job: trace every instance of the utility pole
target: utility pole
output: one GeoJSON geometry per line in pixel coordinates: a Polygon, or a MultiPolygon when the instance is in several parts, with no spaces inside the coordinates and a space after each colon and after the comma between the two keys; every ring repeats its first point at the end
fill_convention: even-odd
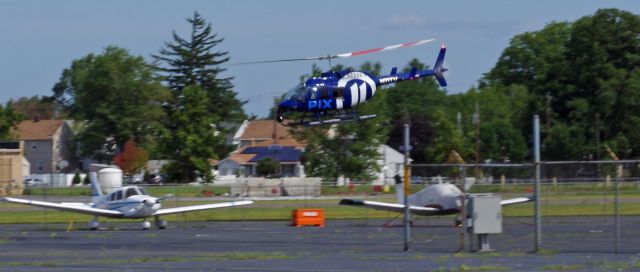
{"type": "Polygon", "coordinates": [[[535,226],[535,243],[534,252],[539,252],[541,245],[541,224],[540,197],[540,169],[541,165],[540,156],[540,121],[538,115],[534,115],[533,124],[533,128],[534,148],[533,152],[534,154],[535,176],[535,200],[534,204],[535,226]]]}
{"type": "Polygon", "coordinates": [[[411,219],[410,216],[408,198],[409,198],[410,168],[409,166],[410,162],[409,158],[410,152],[410,126],[407,122],[404,125],[404,142],[403,146],[404,156],[404,195],[403,199],[404,211],[404,251],[409,251],[410,247],[410,223],[411,219]]]}
{"type": "Polygon", "coordinates": [[[546,139],[548,140],[550,136],[551,120],[551,103],[552,97],[550,94],[550,92],[547,92],[546,95],[546,139]]]}
{"type": "Polygon", "coordinates": [[[475,160],[475,178],[477,182],[480,178],[480,170],[478,166],[480,163],[480,157],[481,159],[480,152],[480,127],[479,104],[480,103],[476,102],[475,109],[475,113],[474,113],[472,118],[472,122],[475,127],[475,160]]]}

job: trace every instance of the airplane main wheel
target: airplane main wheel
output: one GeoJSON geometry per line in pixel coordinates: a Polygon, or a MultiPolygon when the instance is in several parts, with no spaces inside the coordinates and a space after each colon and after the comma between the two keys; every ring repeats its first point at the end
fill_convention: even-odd
{"type": "Polygon", "coordinates": [[[93,220],[89,222],[89,226],[90,230],[97,230],[99,226],[99,222],[97,220],[93,220]]]}
{"type": "Polygon", "coordinates": [[[151,224],[149,224],[151,223],[147,221],[143,221],[142,224],[142,229],[145,230],[149,229],[151,224]]]}
{"type": "Polygon", "coordinates": [[[158,229],[165,229],[167,225],[167,221],[164,220],[156,219],[155,224],[158,229]]]}
{"type": "Polygon", "coordinates": [[[462,218],[458,215],[454,217],[454,227],[458,227],[462,226],[462,218]]]}

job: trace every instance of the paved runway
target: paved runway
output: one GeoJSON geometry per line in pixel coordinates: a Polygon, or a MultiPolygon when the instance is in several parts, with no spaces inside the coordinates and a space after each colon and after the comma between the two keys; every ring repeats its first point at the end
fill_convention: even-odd
{"type": "Polygon", "coordinates": [[[328,221],[326,227],[289,227],[285,221],[206,222],[175,222],[164,230],[139,230],[139,224],[110,221],[103,230],[89,231],[84,224],[75,230],[67,232],[65,224],[33,225],[0,225],[0,271],[147,271],[151,270],[172,271],[416,271],[485,270],[532,271],[536,270],[625,271],[640,271],[640,234],[636,231],[640,217],[622,217],[622,241],[619,247],[624,254],[614,254],[613,217],[547,217],[544,222],[543,250],[541,254],[528,253],[533,249],[533,226],[530,218],[505,218],[503,234],[491,236],[491,243],[496,252],[488,253],[456,253],[460,244],[460,228],[452,227],[451,217],[432,217],[418,220],[412,230],[413,243],[411,252],[402,252],[403,227],[382,227],[384,220],[328,221]]]}

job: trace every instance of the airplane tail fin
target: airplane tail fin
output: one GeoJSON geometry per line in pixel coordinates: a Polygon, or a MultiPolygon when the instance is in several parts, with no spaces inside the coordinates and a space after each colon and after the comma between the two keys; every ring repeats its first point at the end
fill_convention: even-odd
{"type": "Polygon", "coordinates": [[[99,182],[97,178],[97,173],[95,172],[89,172],[89,176],[91,183],[91,191],[92,201],[93,203],[97,203],[103,195],[99,182]]]}
{"type": "Polygon", "coordinates": [[[443,68],[443,63],[446,51],[446,47],[442,44],[440,51],[433,69],[434,73],[434,76],[438,82],[441,87],[443,87],[447,86],[447,83],[443,75],[443,73],[447,71],[448,69],[444,67],[443,68]]]}

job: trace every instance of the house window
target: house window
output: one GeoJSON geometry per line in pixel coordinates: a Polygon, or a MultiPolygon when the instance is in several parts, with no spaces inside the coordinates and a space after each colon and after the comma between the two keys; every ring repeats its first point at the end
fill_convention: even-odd
{"type": "Polygon", "coordinates": [[[291,176],[295,176],[295,165],[289,164],[285,164],[287,165],[281,165],[281,175],[286,177],[291,176]]]}
{"type": "Polygon", "coordinates": [[[37,169],[41,171],[43,170],[43,165],[42,161],[37,161],[36,166],[37,164],[37,169]]]}
{"type": "Polygon", "coordinates": [[[38,148],[39,147],[35,144],[32,144],[31,149],[33,150],[37,150],[38,148]]]}

